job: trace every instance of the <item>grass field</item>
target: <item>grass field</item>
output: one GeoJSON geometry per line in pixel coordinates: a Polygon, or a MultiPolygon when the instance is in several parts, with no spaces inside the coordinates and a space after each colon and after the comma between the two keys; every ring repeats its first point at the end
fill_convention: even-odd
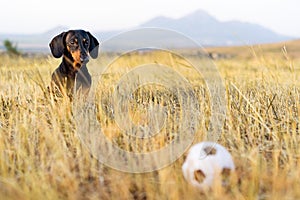
{"type": "MultiPolygon", "coordinates": [[[[203,193],[193,188],[184,180],[181,169],[184,160],[183,156],[167,167],[149,173],[133,174],[118,171],[105,166],[92,157],[77,135],[78,125],[74,121],[71,103],[66,99],[59,99],[57,103],[45,92],[50,80],[51,73],[58,65],[60,61],[50,57],[41,57],[31,58],[0,55],[0,195],[0,199],[179,199],[300,199],[300,79],[300,41],[286,43],[248,47],[222,48],[209,48],[208,51],[232,55],[225,59],[214,60],[224,81],[226,92],[226,119],[218,142],[227,148],[232,155],[236,166],[236,171],[231,178],[231,184],[225,188],[218,187],[203,193]]],[[[133,145],[121,132],[114,121],[114,114],[109,108],[113,84],[125,73],[131,70],[136,65],[157,60],[180,71],[190,82],[199,102],[199,122],[194,143],[208,139],[208,119],[211,113],[207,89],[203,80],[199,79],[185,61],[168,54],[155,55],[151,54],[125,56],[114,62],[102,82],[97,84],[99,103],[97,116],[102,125],[107,138],[123,149],[136,152],[156,150],[166,145],[176,136],[172,135],[177,129],[182,109],[173,94],[159,86],[145,86],[134,93],[130,109],[132,121],[137,124],[147,124],[145,110],[150,103],[163,104],[167,109],[167,123],[159,135],[147,141],[136,141],[133,145]]],[[[109,55],[102,55],[101,59],[109,59],[109,55]]],[[[90,63],[92,69],[97,63],[90,63]]],[[[190,55],[190,60],[197,59],[190,55]]]]}

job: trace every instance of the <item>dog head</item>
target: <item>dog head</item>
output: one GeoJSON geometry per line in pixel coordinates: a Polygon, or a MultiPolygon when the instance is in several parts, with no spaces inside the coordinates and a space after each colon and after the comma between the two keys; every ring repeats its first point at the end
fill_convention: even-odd
{"type": "Polygon", "coordinates": [[[53,38],[49,45],[51,50],[52,55],[56,58],[64,57],[69,63],[71,63],[75,70],[79,69],[82,65],[86,64],[89,60],[89,56],[95,59],[98,55],[99,43],[97,39],[90,33],[86,31],[82,30],[69,30],[58,35],[53,38]]]}

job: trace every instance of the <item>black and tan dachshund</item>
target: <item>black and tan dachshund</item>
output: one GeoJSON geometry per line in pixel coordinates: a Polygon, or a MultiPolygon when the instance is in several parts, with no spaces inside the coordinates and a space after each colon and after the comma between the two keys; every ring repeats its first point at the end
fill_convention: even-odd
{"type": "Polygon", "coordinates": [[[91,84],[91,76],[89,73],[86,65],[90,56],[94,59],[98,57],[99,42],[93,35],[86,31],[82,30],[69,30],[58,35],[53,38],[49,45],[51,50],[52,55],[56,58],[63,57],[61,63],[57,69],[52,73],[51,90],[54,92],[64,96],[68,96],[72,99],[73,95],[75,83],[77,93],[80,89],[84,96],[88,94],[91,84]]]}

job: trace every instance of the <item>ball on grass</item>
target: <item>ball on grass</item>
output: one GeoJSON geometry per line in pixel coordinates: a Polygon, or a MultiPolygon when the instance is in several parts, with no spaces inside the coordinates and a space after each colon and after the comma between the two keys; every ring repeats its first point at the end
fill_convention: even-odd
{"type": "Polygon", "coordinates": [[[182,169],[184,177],[188,182],[199,189],[204,190],[212,187],[215,180],[221,180],[220,176],[225,173],[229,173],[235,169],[234,163],[230,154],[224,147],[219,144],[212,142],[201,142],[191,147],[184,163],[182,166],[182,169]]]}

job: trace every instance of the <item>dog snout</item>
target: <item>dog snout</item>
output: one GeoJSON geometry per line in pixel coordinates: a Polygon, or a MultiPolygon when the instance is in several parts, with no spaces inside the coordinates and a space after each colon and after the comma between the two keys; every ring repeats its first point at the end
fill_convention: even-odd
{"type": "Polygon", "coordinates": [[[80,57],[80,61],[83,63],[85,63],[89,61],[89,57],[87,53],[81,53],[80,57]]]}

